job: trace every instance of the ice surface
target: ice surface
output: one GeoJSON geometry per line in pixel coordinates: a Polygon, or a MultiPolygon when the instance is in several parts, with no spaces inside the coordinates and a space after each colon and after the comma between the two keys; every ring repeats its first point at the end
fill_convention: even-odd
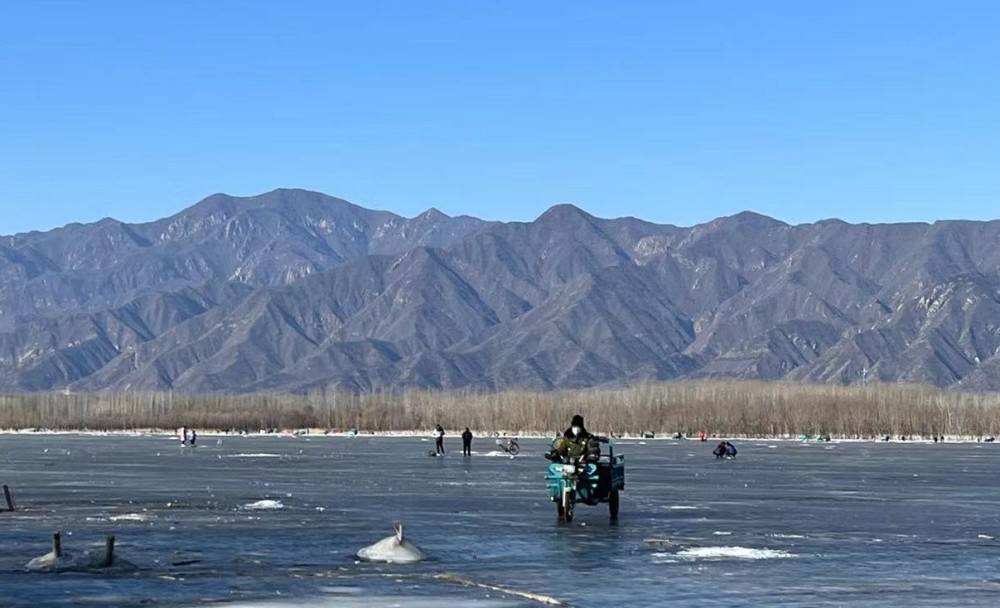
{"type": "Polygon", "coordinates": [[[523,458],[461,457],[451,441],[447,458],[431,459],[419,438],[228,437],[221,446],[210,440],[195,450],[180,448],[173,437],[150,437],[0,434],[0,482],[12,487],[20,511],[0,514],[0,605],[17,608],[88,606],[192,606],[207,603],[289,606],[538,606],[532,600],[436,577],[444,573],[500,588],[555,598],[577,608],[616,606],[703,606],[708,601],[734,606],[891,606],[992,605],[1000,591],[995,541],[978,536],[1000,537],[996,506],[1000,501],[996,474],[1000,445],[837,442],[837,450],[803,449],[795,442],[738,442],[740,458],[722,465],[711,456],[712,443],[648,441],[648,445],[619,446],[628,466],[618,525],[610,525],[606,507],[579,506],[573,525],[559,525],[544,484],[546,440],[520,440],[523,458]],[[47,552],[53,531],[62,531],[64,552],[82,552],[111,532],[122,554],[139,568],[131,574],[52,574],[23,571],[28,560],[47,552]],[[403,565],[357,562],[356,550],[387,534],[398,520],[429,557],[424,562],[403,565]],[[789,553],[794,559],[738,557],[735,549],[789,553]],[[247,511],[244,506],[263,500],[283,502],[283,510],[247,511]]]}

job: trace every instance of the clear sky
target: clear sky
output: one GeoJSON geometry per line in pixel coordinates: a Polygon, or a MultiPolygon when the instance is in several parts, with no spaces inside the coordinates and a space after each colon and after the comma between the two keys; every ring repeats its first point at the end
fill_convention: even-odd
{"type": "Polygon", "coordinates": [[[316,189],[368,206],[413,216],[428,207],[494,219],[531,219],[556,202],[573,202],[600,216],[628,215],[685,225],[750,208],[794,223],[835,216],[851,221],[1000,218],[1000,1],[658,1],[652,2],[471,0],[318,2],[235,1],[103,2],[0,2],[0,235],[110,216],[127,221],[150,220],[173,213],[214,192],[252,194],[283,186],[316,189]]]}

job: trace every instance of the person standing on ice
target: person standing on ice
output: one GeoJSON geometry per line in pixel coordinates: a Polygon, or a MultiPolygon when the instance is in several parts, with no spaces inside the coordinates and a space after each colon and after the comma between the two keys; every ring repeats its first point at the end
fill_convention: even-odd
{"type": "Polygon", "coordinates": [[[463,455],[467,456],[471,456],[471,446],[473,437],[472,433],[468,427],[466,427],[462,435],[463,447],[463,455]]]}
{"type": "Polygon", "coordinates": [[[437,455],[444,455],[444,445],[443,441],[445,434],[444,430],[440,424],[437,424],[435,431],[435,443],[436,445],[435,450],[437,455]]]}

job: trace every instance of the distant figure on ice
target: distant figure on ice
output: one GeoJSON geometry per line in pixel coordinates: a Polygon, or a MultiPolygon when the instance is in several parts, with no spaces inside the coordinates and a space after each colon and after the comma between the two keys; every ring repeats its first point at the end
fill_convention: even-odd
{"type": "Polygon", "coordinates": [[[178,437],[180,440],[182,445],[187,445],[189,438],[189,433],[187,427],[181,427],[178,431],[178,437]]]}
{"type": "Polygon", "coordinates": [[[717,459],[733,459],[737,456],[737,451],[734,445],[728,441],[722,441],[713,451],[713,453],[717,459]]]}
{"type": "Polygon", "coordinates": [[[439,423],[436,427],[434,435],[435,435],[435,453],[438,455],[444,455],[444,445],[443,441],[445,434],[444,430],[439,423]]]}
{"type": "Polygon", "coordinates": [[[473,436],[472,432],[467,426],[462,434],[463,450],[463,455],[467,456],[471,456],[471,447],[473,436]]]}
{"type": "Polygon", "coordinates": [[[197,436],[197,432],[193,429],[191,430],[190,439],[190,446],[194,447],[196,442],[197,436]]]}
{"type": "Polygon", "coordinates": [[[699,441],[703,442],[707,441],[707,437],[705,432],[700,430],[699,435],[699,441]]]}

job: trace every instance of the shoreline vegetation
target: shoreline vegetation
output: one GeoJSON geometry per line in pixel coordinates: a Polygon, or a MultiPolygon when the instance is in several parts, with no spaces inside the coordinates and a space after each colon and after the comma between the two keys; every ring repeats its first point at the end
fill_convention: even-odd
{"type": "Polygon", "coordinates": [[[519,390],[496,392],[414,390],[396,393],[351,393],[326,391],[303,394],[196,395],[161,392],[141,392],[86,394],[36,393],[0,396],[0,429],[11,431],[86,431],[109,432],[170,431],[183,426],[211,432],[249,433],[309,430],[313,432],[344,432],[354,428],[365,434],[411,433],[440,424],[448,429],[474,428],[483,432],[545,436],[564,429],[573,413],[583,414],[591,431],[616,436],[696,436],[700,432],[719,437],[795,438],[804,435],[849,439],[954,437],[973,438],[1000,435],[1000,393],[957,393],[919,385],[874,384],[860,387],[731,380],[706,380],[552,392],[519,390]]]}

